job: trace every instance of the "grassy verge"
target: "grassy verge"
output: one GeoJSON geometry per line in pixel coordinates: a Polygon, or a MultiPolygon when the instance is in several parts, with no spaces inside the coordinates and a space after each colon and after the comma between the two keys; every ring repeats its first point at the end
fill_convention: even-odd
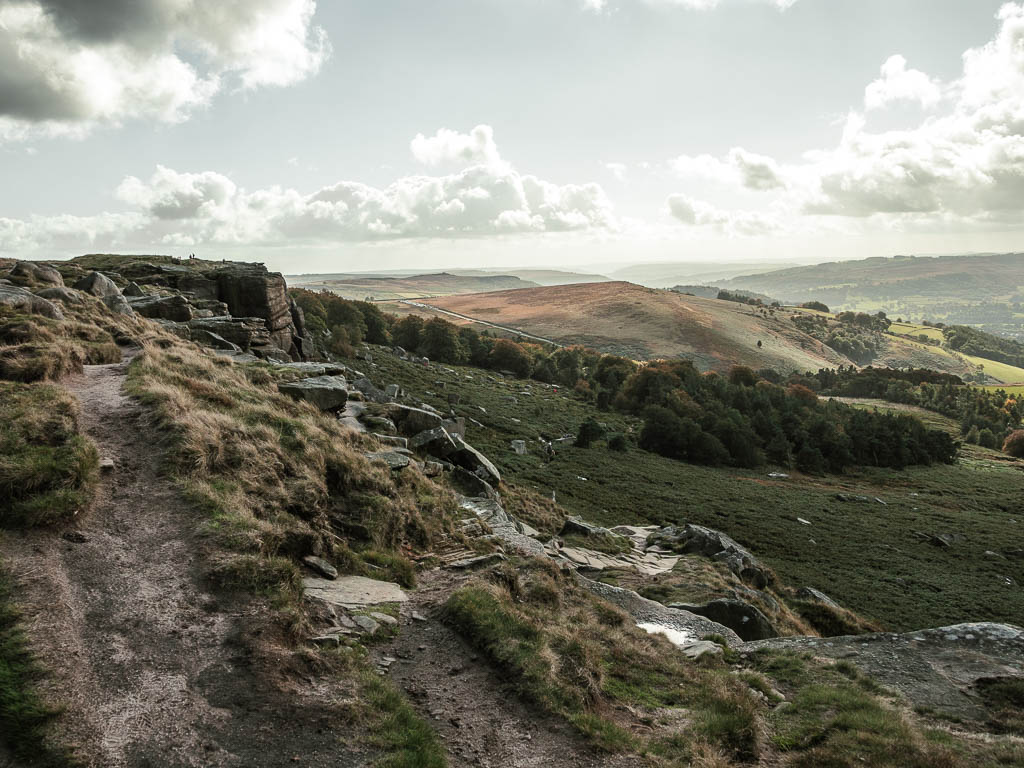
{"type": "Polygon", "coordinates": [[[761,751],[756,699],[746,685],[727,671],[721,663],[691,664],[662,637],[641,632],[624,613],[591,595],[546,561],[531,561],[517,571],[507,567],[452,594],[445,608],[446,620],[509,676],[520,695],[545,711],[564,718],[599,750],[661,754],[673,765],[684,765],[707,749],[743,761],[757,758],[761,751]],[[682,732],[668,737],[656,726],[665,721],[677,721],[688,712],[695,714],[682,732]]]}
{"type": "Polygon", "coordinates": [[[0,571],[0,738],[15,757],[40,768],[66,768],[76,764],[71,753],[52,746],[47,728],[60,711],[44,703],[37,692],[37,683],[43,673],[33,659],[19,624],[20,615],[13,601],[14,589],[7,575],[0,571]]]}
{"type": "Polygon", "coordinates": [[[98,472],[98,456],[95,446],[78,431],[77,404],[69,394],[54,386],[39,384],[32,385],[0,381],[0,527],[21,528],[55,523],[69,518],[89,504],[98,472]]]}

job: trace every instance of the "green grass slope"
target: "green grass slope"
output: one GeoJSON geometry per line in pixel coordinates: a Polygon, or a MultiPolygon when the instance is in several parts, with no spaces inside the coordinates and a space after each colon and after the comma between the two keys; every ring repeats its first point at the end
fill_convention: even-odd
{"type": "MultiPolygon", "coordinates": [[[[606,424],[609,433],[636,434],[639,422],[614,412],[601,412],[566,392],[556,393],[525,381],[503,380],[479,369],[451,367],[452,374],[406,364],[385,351],[377,351],[372,376],[379,384],[398,383],[438,408],[447,409],[447,392],[459,392],[462,401],[456,410],[484,426],[470,425],[467,438],[498,464],[507,479],[544,497],[552,496],[571,513],[605,525],[628,523],[700,523],[725,531],[765,559],[788,585],[818,587],[850,608],[892,629],[903,630],[977,620],[1019,622],[1024,612],[1024,561],[985,554],[1000,553],[1021,537],[1024,524],[1024,464],[996,453],[970,445],[955,466],[914,467],[903,471],[865,470],[840,476],[770,478],[767,470],[749,471],[692,466],[638,450],[631,443],[625,453],[609,450],[602,440],[589,449],[562,447],[553,461],[546,461],[537,438],[573,434],[588,416],[606,424]],[[924,534],[953,534],[956,542],[947,548],[926,542],[924,534]],[[509,441],[527,439],[528,454],[516,456],[509,441]],[[867,500],[841,500],[838,494],[867,500]],[[439,389],[439,374],[447,387],[439,389]]],[[[935,415],[932,420],[955,433],[958,426],[935,415]]]]}

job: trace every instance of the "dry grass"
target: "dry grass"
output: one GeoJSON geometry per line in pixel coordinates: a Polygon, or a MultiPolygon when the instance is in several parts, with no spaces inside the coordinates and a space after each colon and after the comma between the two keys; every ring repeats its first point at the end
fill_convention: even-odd
{"type": "Polygon", "coordinates": [[[610,752],[650,752],[672,765],[684,765],[699,757],[708,761],[715,752],[742,760],[757,758],[761,751],[762,739],[757,700],[744,682],[729,674],[719,661],[691,664],[661,636],[642,632],[626,614],[579,587],[571,575],[564,574],[548,561],[538,560],[526,563],[518,570],[506,566],[454,593],[446,605],[446,619],[510,676],[521,695],[549,712],[567,719],[596,746],[610,752]],[[670,734],[653,726],[664,719],[678,723],[682,716],[684,729],[670,734]]]}
{"type": "Polygon", "coordinates": [[[14,528],[51,524],[68,518],[89,505],[98,472],[98,456],[95,446],[78,431],[78,404],[68,393],[49,385],[0,382],[0,526],[14,528]]]}
{"type": "Polygon", "coordinates": [[[0,379],[25,382],[56,381],[70,374],[82,372],[82,365],[113,363],[122,359],[117,341],[128,341],[155,336],[160,332],[137,318],[113,314],[95,298],[83,295],[83,304],[64,306],[65,320],[58,321],[40,316],[14,312],[10,308],[0,307],[0,379]]]}
{"type": "MultiPolygon", "coordinates": [[[[455,498],[412,469],[396,475],[364,458],[362,451],[375,447],[371,440],[341,426],[335,419],[277,392],[274,373],[263,366],[242,366],[175,340],[163,340],[162,345],[148,343],[129,371],[129,389],[153,409],[159,426],[169,435],[169,468],[182,483],[190,499],[206,512],[202,527],[218,551],[216,572],[222,581],[268,587],[268,573],[283,587],[294,585],[294,578],[282,564],[311,553],[326,557],[348,572],[375,571],[359,555],[359,550],[371,550],[401,559],[406,552],[430,550],[440,533],[452,530],[455,498]]],[[[393,575],[405,573],[403,565],[394,561],[393,575]]]]}

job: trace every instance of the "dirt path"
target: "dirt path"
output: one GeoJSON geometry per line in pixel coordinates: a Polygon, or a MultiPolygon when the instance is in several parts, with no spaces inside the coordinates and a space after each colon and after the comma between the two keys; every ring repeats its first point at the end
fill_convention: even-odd
{"type": "Polygon", "coordinates": [[[364,764],[366,758],[347,750],[340,737],[353,726],[342,721],[346,691],[303,674],[286,655],[274,660],[274,645],[264,639],[258,606],[232,600],[224,604],[205,586],[195,516],[170,481],[160,476],[159,435],[145,422],[143,409],[122,391],[127,360],[120,364],[89,367],[66,385],[81,401],[82,427],[115,468],[103,476],[94,509],[61,535],[53,530],[3,536],[0,555],[20,585],[29,640],[51,674],[46,694],[67,707],[57,726],[62,737],[75,744],[88,765],[115,768],[150,766],[351,766],[364,764]]]}
{"type": "Polygon", "coordinates": [[[623,768],[645,764],[638,758],[617,758],[595,752],[561,719],[547,716],[526,706],[507,682],[469,646],[438,618],[439,608],[453,589],[471,576],[436,570],[423,574],[419,586],[401,610],[401,631],[392,643],[377,649],[377,659],[394,659],[388,670],[395,683],[405,691],[416,708],[438,731],[446,745],[451,768],[541,768],[623,768]]]}

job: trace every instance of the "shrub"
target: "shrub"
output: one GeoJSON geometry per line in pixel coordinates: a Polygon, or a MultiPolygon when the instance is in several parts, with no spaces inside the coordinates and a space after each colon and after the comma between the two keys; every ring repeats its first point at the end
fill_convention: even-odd
{"type": "Polygon", "coordinates": [[[604,434],[604,428],[592,418],[583,422],[579,429],[574,445],[581,448],[589,448],[594,441],[600,439],[604,434]]]}
{"type": "Polygon", "coordinates": [[[628,447],[628,442],[624,434],[618,433],[611,436],[608,441],[608,449],[619,452],[625,452],[628,447]]]}
{"type": "Polygon", "coordinates": [[[1003,452],[1011,456],[1018,458],[1024,458],[1024,429],[1019,429],[1012,432],[1005,440],[1002,447],[1003,452]]]}

